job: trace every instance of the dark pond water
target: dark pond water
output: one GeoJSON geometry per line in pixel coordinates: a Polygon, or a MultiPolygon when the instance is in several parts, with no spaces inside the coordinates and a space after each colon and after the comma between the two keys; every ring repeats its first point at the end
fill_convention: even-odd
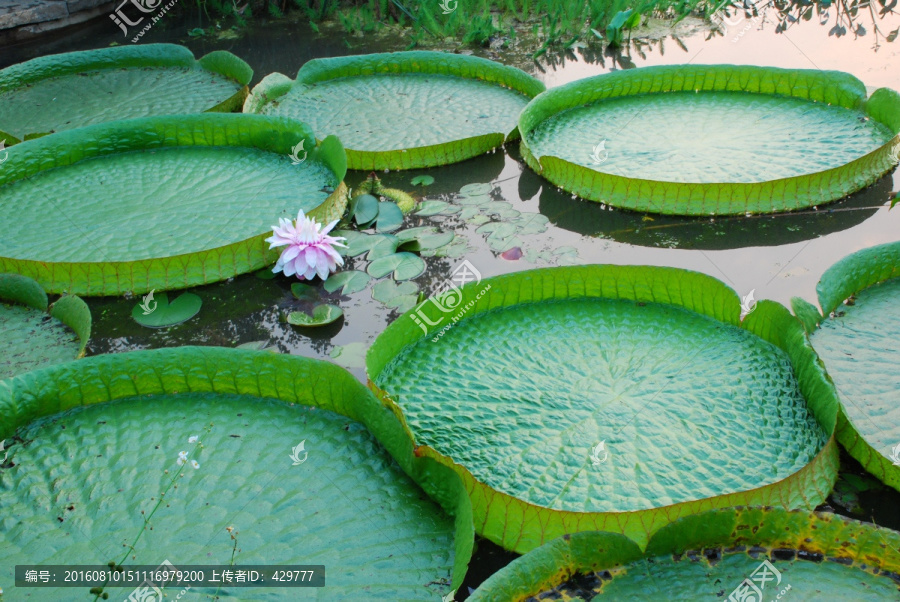
{"type": "MultiPolygon", "coordinates": [[[[559,191],[526,168],[515,144],[494,153],[449,167],[378,174],[386,186],[411,190],[410,178],[427,172],[436,181],[427,191],[428,199],[450,199],[465,183],[491,182],[495,200],[508,202],[515,211],[543,213],[552,223],[544,233],[521,236],[524,258],[509,262],[494,252],[476,226],[449,216],[411,217],[405,226],[434,225],[466,239],[470,248],[464,255],[485,277],[559,263],[564,256],[567,262],[666,265],[696,270],[721,279],[742,295],[754,290],[756,299],[770,299],[787,304],[793,295],[815,301],[815,285],[822,273],[839,258],[865,247],[900,239],[900,207],[892,211],[888,207],[900,184],[897,172],[843,201],[797,213],[768,216],[692,219],[656,216],[612,210],[559,191]],[[577,252],[557,253],[568,246],[577,252]]],[[[871,90],[884,86],[900,89],[900,42],[885,42],[886,34],[900,26],[900,17],[860,11],[853,26],[838,22],[836,9],[825,19],[818,17],[792,24],[785,32],[776,33],[777,12],[733,24],[726,35],[713,35],[697,21],[688,20],[678,25],[676,37],[637,42],[617,54],[586,47],[524,63],[514,47],[507,57],[551,86],[610,71],[650,65],[685,63],[732,63],[848,71],[863,80],[871,90]],[[849,32],[839,38],[834,33],[842,24],[849,32]],[[852,33],[861,24],[865,35],[852,33]]],[[[364,380],[361,351],[399,314],[372,299],[370,289],[348,296],[322,292],[323,298],[344,308],[344,320],[321,329],[299,329],[283,322],[285,311],[311,308],[291,297],[289,279],[262,280],[251,274],[222,283],[191,289],[203,299],[202,313],[185,324],[161,331],[141,327],[129,317],[137,299],[101,298],[89,300],[95,322],[90,354],[194,344],[231,346],[261,340],[282,352],[328,359],[340,350],[339,361],[364,380]]],[[[310,58],[402,49],[406,44],[380,38],[350,38],[338,32],[317,35],[306,24],[285,22],[255,24],[235,39],[191,38],[185,34],[190,28],[209,23],[173,19],[156,24],[141,42],[183,42],[199,56],[215,49],[226,49],[245,59],[255,70],[254,83],[272,71],[293,75],[310,58]]],[[[900,529],[896,511],[900,498],[866,477],[856,462],[843,455],[839,491],[828,501],[832,510],[900,529]]],[[[0,67],[48,53],[103,47],[113,42],[128,43],[110,20],[99,19],[47,40],[2,49],[0,67]]],[[[473,586],[514,557],[482,540],[466,585],[473,586]]],[[[431,293],[463,258],[431,258],[424,275],[416,280],[424,294],[431,293]]],[[[366,174],[351,171],[347,179],[351,186],[358,184],[366,174]]],[[[489,49],[475,53],[504,60],[489,49]]]]}

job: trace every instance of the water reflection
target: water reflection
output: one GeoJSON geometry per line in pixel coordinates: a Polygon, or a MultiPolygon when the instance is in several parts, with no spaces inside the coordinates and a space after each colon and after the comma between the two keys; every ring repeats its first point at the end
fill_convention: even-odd
{"type": "Polygon", "coordinates": [[[865,221],[890,199],[893,184],[891,175],[884,176],[872,186],[841,200],[818,209],[770,215],[718,217],[714,219],[647,214],[603,207],[598,203],[581,199],[572,199],[571,195],[544,181],[530,172],[525,172],[520,179],[520,190],[523,196],[536,186],[540,187],[539,210],[559,227],[584,235],[605,238],[619,242],[648,247],[714,250],[729,249],[754,246],[774,246],[796,243],[851,228],[865,221]]]}

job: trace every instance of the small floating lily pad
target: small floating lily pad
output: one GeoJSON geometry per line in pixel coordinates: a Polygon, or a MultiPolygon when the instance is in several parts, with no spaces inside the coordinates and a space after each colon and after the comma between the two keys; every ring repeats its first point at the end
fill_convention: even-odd
{"type": "Polygon", "coordinates": [[[418,206],[418,210],[414,212],[416,215],[425,216],[432,216],[440,213],[447,208],[451,206],[450,204],[444,201],[432,200],[427,200],[422,202],[418,206]]]}
{"type": "Polygon", "coordinates": [[[401,313],[410,309],[417,304],[419,287],[415,282],[408,282],[396,283],[392,280],[388,279],[378,283],[373,287],[372,298],[390,307],[397,308],[401,313]]]}
{"type": "Polygon", "coordinates": [[[246,97],[253,70],[243,61],[227,51],[215,51],[196,61],[188,48],[172,44],[147,44],[138,46],[122,46],[44,56],[0,70],[0,139],[4,131],[20,140],[29,135],[51,133],[103,122],[158,115],[187,114],[209,111],[227,112],[240,108],[246,97]]]}
{"type": "Polygon", "coordinates": [[[426,266],[424,261],[418,256],[412,253],[406,252],[400,252],[373,260],[368,266],[367,271],[373,278],[381,278],[393,272],[394,279],[398,281],[407,280],[414,278],[422,274],[425,270],[426,266]]]}
{"type": "Polygon", "coordinates": [[[144,296],[141,302],[132,309],[132,316],[134,320],[143,326],[153,328],[164,328],[180,324],[187,321],[199,313],[203,302],[200,297],[192,293],[184,293],[175,298],[170,304],[167,293],[152,291],[144,296]]]}
{"type": "Polygon", "coordinates": [[[342,288],[342,295],[349,295],[365,289],[371,279],[369,275],[364,272],[356,270],[349,270],[340,272],[331,276],[324,282],[324,289],[330,293],[342,288]]]}
{"type": "Polygon", "coordinates": [[[379,212],[379,201],[375,196],[368,194],[358,196],[353,200],[354,204],[354,208],[353,215],[354,219],[360,228],[364,229],[374,222],[378,216],[379,212]]]}
{"type": "Polygon", "coordinates": [[[470,197],[488,195],[493,190],[493,186],[489,183],[470,183],[460,188],[459,193],[470,197]]]}
{"type": "Polygon", "coordinates": [[[289,117],[311,124],[314,130],[324,135],[335,135],[348,144],[349,167],[353,169],[407,169],[454,163],[486,152],[516,137],[516,118],[529,100],[544,90],[543,83],[519,70],[478,57],[439,52],[413,51],[309,60],[300,68],[295,82],[280,73],[270,74],[255,87],[244,105],[244,111],[289,117]]]}
{"type": "Polygon", "coordinates": [[[400,208],[393,202],[380,202],[378,206],[378,215],[376,225],[376,231],[380,233],[393,232],[401,227],[404,219],[404,215],[400,208]]]}
{"type": "Polygon", "coordinates": [[[310,327],[316,327],[328,325],[340,319],[343,315],[343,311],[340,307],[329,304],[321,304],[314,307],[312,317],[303,312],[291,312],[287,318],[288,323],[299,326],[310,327]]]}
{"type": "Polygon", "coordinates": [[[414,186],[419,185],[424,186],[428,186],[434,183],[435,179],[431,176],[427,175],[415,176],[417,177],[412,178],[411,183],[414,186]]]}
{"type": "Polygon", "coordinates": [[[852,75],[842,72],[749,66],[692,64],[657,66],[619,71],[574,82],[555,88],[533,100],[520,116],[519,127],[523,137],[522,154],[529,166],[554,184],[581,197],[632,210],[681,215],[746,214],[794,210],[834,201],[873,183],[897,163],[896,150],[900,145],[900,93],[883,87],[867,98],[865,85],[852,75]]]}

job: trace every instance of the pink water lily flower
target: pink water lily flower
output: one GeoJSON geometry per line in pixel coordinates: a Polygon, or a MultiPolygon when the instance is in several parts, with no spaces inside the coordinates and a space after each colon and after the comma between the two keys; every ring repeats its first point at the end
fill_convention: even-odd
{"type": "Polygon", "coordinates": [[[343,265],[343,259],[334,247],[338,246],[345,247],[344,237],[333,237],[327,235],[338,222],[338,219],[324,227],[313,219],[305,216],[301,209],[294,223],[285,218],[279,218],[279,225],[272,227],[273,235],[265,240],[270,243],[270,249],[286,245],[272,272],[282,271],[287,276],[296,275],[300,279],[312,280],[317,274],[324,281],[330,273],[336,271],[337,267],[343,265]]]}

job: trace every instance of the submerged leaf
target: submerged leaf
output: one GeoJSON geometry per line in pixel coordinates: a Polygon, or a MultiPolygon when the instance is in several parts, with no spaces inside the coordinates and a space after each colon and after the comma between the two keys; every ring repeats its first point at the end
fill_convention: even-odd
{"type": "Polygon", "coordinates": [[[349,295],[365,289],[371,279],[369,275],[364,272],[356,270],[350,270],[341,272],[329,278],[324,285],[325,290],[330,293],[342,288],[342,295],[349,295]]]}

